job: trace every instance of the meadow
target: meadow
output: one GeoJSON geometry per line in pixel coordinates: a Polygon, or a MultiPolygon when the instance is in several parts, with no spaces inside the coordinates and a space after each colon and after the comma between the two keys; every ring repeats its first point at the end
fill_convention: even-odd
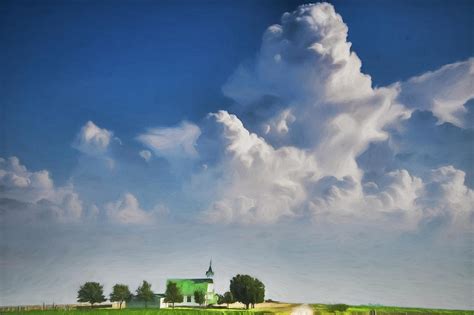
{"type": "Polygon", "coordinates": [[[337,311],[330,311],[329,305],[319,304],[313,304],[302,308],[298,308],[299,304],[284,304],[278,305],[276,304],[271,306],[265,305],[250,310],[236,309],[199,309],[187,308],[165,309],[92,309],[70,310],[45,310],[2,312],[0,314],[16,314],[39,315],[287,315],[291,314],[296,315],[311,315],[311,310],[313,315],[370,315],[374,314],[379,315],[474,315],[474,311],[462,310],[452,310],[396,307],[380,306],[350,306],[345,312],[337,311]]]}
{"type": "Polygon", "coordinates": [[[372,311],[376,311],[376,315],[474,315],[474,311],[464,310],[454,310],[438,309],[416,308],[399,307],[387,306],[374,306],[370,305],[366,306],[351,306],[344,312],[328,312],[328,308],[327,305],[319,304],[314,304],[310,306],[312,306],[314,315],[328,315],[332,314],[343,315],[370,315],[372,311]]]}

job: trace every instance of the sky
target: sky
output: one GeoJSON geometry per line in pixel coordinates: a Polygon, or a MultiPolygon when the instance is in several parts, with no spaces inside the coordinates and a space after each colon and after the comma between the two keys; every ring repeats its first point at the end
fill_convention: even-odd
{"type": "Polygon", "coordinates": [[[0,305],[55,303],[74,303],[80,284],[91,280],[103,283],[107,294],[115,283],[127,283],[134,291],[142,280],[150,281],[155,292],[163,293],[166,278],[203,277],[212,257],[217,292],[224,293],[233,275],[244,272],[256,276],[266,285],[266,297],[281,301],[390,305],[474,309],[474,254],[473,250],[474,186],[474,90],[473,3],[469,1],[337,1],[309,4],[291,1],[28,1],[3,1],[0,5],[0,79],[0,305]]]}

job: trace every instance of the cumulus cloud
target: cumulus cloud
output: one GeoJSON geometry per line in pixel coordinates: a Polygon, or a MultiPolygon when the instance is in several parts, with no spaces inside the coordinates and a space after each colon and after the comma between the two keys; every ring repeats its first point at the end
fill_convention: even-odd
{"type": "Polygon", "coordinates": [[[464,61],[446,65],[435,71],[426,73],[412,78],[407,81],[400,84],[401,92],[399,96],[399,100],[408,106],[413,108],[429,110],[438,118],[438,124],[448,122],[460,127],[469,127],[472,122],[466,121],[466,112],[465,103],[474,97],[474,57],[464,61]]]}
{"type": "Polygon", "coordinates": [[[141,150],[139,153],[140,156],[147,162],[149,162],[152,156],[152,153],[148,150],[141,150]]]}
{"type": "Polygon", "coordinates": [[[474,191],[465,185],[465,172],[454,168],[453,166],[446,166],[432,170],[427,180],[423,193],[419,198],[419,203],[423,205],[426,219],[430,220],[442,218],[458,227],[464,227],[468,229],[472,228],[474,216],[474,191]]]}
{"type": "Polygon", "coordinates": [[[83,210],[82,202],[71,184],[61,187],[56,187],[53,182],[48,171],[44,170],[38,171],[29,171],[20,161],[17,157],[11,157],[7,159],[0,158],[0,208],[5,220],[13,219],[34,220],[43,218],[61,221],[76,221],[81,218],[83,210]]]}
{"type": "Polygon", "coordinates": [[[93,156],[98,156],[102,155],[106,153],[113,138],[113,132],[106,129],[101,128],[96,125],[91,121],[88,121],[81,129],[77,135],[75,140],[73,144],[73,147],[85,154],[93,156]]]}
{"type": "Polygon", "coordinates": [[[31,171],[21,164],[17,157],[11,157],[7,159],[0,158],[0,222],[12,222],[31,223],[40,222],[72,223],[101,220],[105,219],[104,223],[109,222],[123,224],[147,224],[156,223],[157,218],[166,215],[169,211],[166,206],[159,204],[149,210],[142,209],[136,197],[130,193],[123,194],[118,200],[106,203],[103,207],[83,202],[71,183],[64,186],[55,185],[48,171],[44,170],[36,171],[31,171]]]}
{"type": "Polygon", "coordinates": [[[396,170],[383,175],[375,182],[368,182],[362,183],[350,177],[346,177],[341,180],[331,177],[322,178],[312,188],[312,198],[309,202],[308,208],[315,222],[342,221],[352,224],[356,222],[366,224],[370,223],[383,224],[389,224],[391,228],[412,229],[416,228],[422,218],[422,214],[416,203],[424,187],[421,179],[411,175],[407,170],[396,170]]]}
{"type": "Polygon", "coordinates": [[[137,139],[151,150],[152,150],[155,155],[167,158],[192,158],[197,157],[197,152],[195,146],[197,140],[201,133],[200,129],[197,125],[184,121],[175,127],[163,128],[153,128],[149,129],[144,133],[139,135],[137,139]]]}
{"type": "Polygon", "coordinates": [[[205,212],[206,221],[221,223],[263,224],[273,223],[283,218],[302,218],[309,214],[315,222],[342,221],[349,223],[357,221],[372,222],[385,222],[399,229],[414,229],[424,222],[435,219],[457,218],[462,215],[464,219],[473,215],[472,202],[473,191],[464,184],[465,173],[450,166],[441,167],[432,171],[432,175],[424,180],[403,169],[391,171],[371,181],[363,181],[348,175],[340,179],[333,176],[327,176],[322,173],[314,156],[310,152],[293,147],[283,147],[275,149],[259,136],[246,130],[241,121],[236,116],[223,111],[211,115],[223,129],[222,136],[226,154],[221,165],[223,177],[220,184],[225,187],[218,191],[216,199],[205,212]]]}
{"type": "Polygon", "coordinates": [[[125,193],[116,201],[107,203],[105,206],[106,213],[109,219],[113,222],[121,224],[150,224],[156,222],[157,215],[163,212],[165,208],[161,206],[156,206],[153,210],[149,211],[143,210],[140,206],[138,199],[134,195],[130,193],[125,193]]]}
{"type": "Polygon", "coordinates": [[[14,199],[21,199],[24,201],[35,202],[41,199],[51,197],[54,187],[53,181],[51,179],[48,171],[44,170],[33,172],[28,171],[26,167],[20,163],[20,160],[16,157],[11,157],[7,159],[0,158],[0,183],[2,187],[2,196],[14,199]]]}
{"type": "Polygon", "coordinates": [[[341,16],[336,13],[332,5],[325,3],[321,3],[314,5],[302,5],[293,12],[284,14],[281,19],[281,24],[270,26],[264,34],[261,48],[253,68],[240,67],[229,80],[223,88],[225,94],[242,104],[249,104],[258,100],[264,95],[275,95],[286,100],[297,100],[315,102],[319,100],[333,102],[344,101],[349,98],[359,98],[367,96],[372,93],[370,77],[360,72],[361,62],[355,53],[350,51],[351,43],[347,42],[348,27],[343,23],[341,16]]]}
{"type": "Polygon", "coordinates": [[[317,168],[314,159],[303,151],[290,147],[275,149],[255,134],[247,131],[237,117],[224,111],[220,111],[212,115],[216,122],[223,127],[223,137],[226,153],[225,161],[223,166],[227,177],[224,185],[226,186],[219,197],[207,211],[207,219],[216,222],[228,223],[233,221],[244,223],[272,223],[283,217],[294,217],[299,215],[298,207],[307,198],[304,186],[304,181],[309,180],[317,174],[317,168]]]}
{"type": "Polygon", "coordinates": [[[371,88],[371,77],[361,72],[361,62],[355,53],[350,51],[351,43],[347,42],[348,29],[331,4],[321,4],[300,6],[295,12],[283,14],[281,25],[274,25],[268,28],[264,35],[260,51],[253,67],[242,67],[238,69],[223,88],[224,93],[235,100],[244,108],[256,108],[260,116],[254,127],[251,123],[249,128],[261,132],[270,143],[276,145],[290,145],[312,150],[326,175],[341,178],[345,176],[361,177],[355,158],[364,151],[371,142],[384,140],[388,138],[385,128],[389,125],[409,117],[410,111],[394,100],[398,92],[395,87],[376,89],[371,88]]]}
{"type": "MultiPolygon", "coordinates": [[[[438,217],[445,213],[458,211],[454,202],[441,207],[432,208],[433,196],[428,198],[428,192],[434,184],[426,172],[396,168],[397,163],[388,164],[371,174],[366,174],[367,166],[361,167],[358,160],[371,145],[379,143],[392,143],[392,133],[398,133],[415,110],[429,109],[439,119],[462,127],[463,104],[472,97],[472,60],[446,66],[437,71],[386,87],[372,88],[370,76],[361,73],[361,62],[347,41],[347,27],[329,3],[300,6],[295,12],[283,14],[280,24],[269,27],[263,37],[261,48],[254,63],[241,65],[223,87],[224,94],[236,102],[235,110],[239,118],[224,111],[211,115],[223,130],[220,137],[226,153],[215,166],[219,188],[206,213],[214,222],[271,223],[286,217],[303,217],[308,214],[316,221],[330,219],[392,220],[402,226],[413,228],[426,221],[430,212],[438,217]],[[445,79],[448,84],[438,88],[445,79]]],[[[456,183],[449,182],[470,195],[470,190],[458,176],[456,183]]],[[[396,148],[383,151],[390,161],[395,161],[396,148]]],[[[472,207],[464,206],[465,213],[472,213],[472,207]]],[[[443,168],[435,168],[432,172],[438,172],[443,168]]]]}
{"type": "MultiPolygon", "coordinates": [[[[243,208],[248,210],[238,211],[246,216],[254,214],[254,220],[267,222],[277,220],[284,214],[291,215],[302,212],[309,207],[309,201],[315,197],[308,194],[327,184],[324,180],[318,184],[319,179],[326,177],[359,188],[350,190],[352,198],[362,193],[360,181],[363,175],[355,160],[372,142],[386,140],[388,136],[385,127],[409,116],[410,111],[394,101],[398,91],[394,88],[372,89],[370,77],[360,71],[361,61],[350,49],[351,44],[347,40],[347,27],[331,4],[303,5],[291,13],[284,13],[280,24],[269,27],[264,35],[261,48],[256,61],[252,66],[241,66],[223,88],[224,93],[235,100],[242,109],[244,120],[246,111],[255,110],[259,116],[249,128],[260,133],[261,138],[247,131],[236,117],[241,135],[250,134],[247,138],[260,140],[251,146],[254,156],[262,155],[259,150],[266,150],[266,159],[257,167],[243,163],[250,171],[244,176],[238,176],[230,186],[245,187],[253,183],[255,187],[247,192],[244,188],[228,190],[227,194],[235,194],[234,198],[226,197],[227,203],[220,200],[212,205],[214,212],[230,213],[230,209],[243,208]],[[289,171],[285,165],[289,160],[292,167],[289,171]],[[267,196],[264,200],[254,196],[267,196]],[[265,178],[263,186],[261,178],[265,178]],[[265,216],[255,214],[266,213],[265,216]],[[274,162],[273,166],[267,160],[274,162]]],[[[253,142],[224,134],[227,150],[235,155],[241,151],[231,149],[248,146],[253,142]]],[[[219,112],[217,122],[224,123],[223,114],[219,112]]],[[[236,173],[235,166],[230,165],[228,173],[236,173]]],[[[339,194],[335,188],[331,191],[321,190],[321,192],[339,194]]],[[[245,155],[240,157],[250,160],[249,156],[245,155]]]]}

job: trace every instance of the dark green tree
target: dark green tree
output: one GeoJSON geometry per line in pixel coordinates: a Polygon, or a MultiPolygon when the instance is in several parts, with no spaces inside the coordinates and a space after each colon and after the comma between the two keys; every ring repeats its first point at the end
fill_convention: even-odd
{"type": "Polygon", "coordinates": [[[205,296],[204,292],[200,290],[196,290],[194,293],[194,299],[196,303],[202,306],[205,302],[205,296]]]}
{"type": "Polygon", "coordinates": [[[105,301],[105,297],[103,293],[103,286],[99,284],[101,283],[95,282],[87,282],[81,286],[78,292],[77,302],[87,302],[91,304],[91,309],[95,303],[100,303],[105,301]]]}
{"type": "Polygon", "coordinates": [[[180,291],[176,284],[176,283],[170,281],[170,282],[167,283],[167,286],[165,294],[165,302],[170,303],[172,303],[172,308],[174,308],[174,304],[183,302],[183,296],[180,291]]]}
{"type": "Polygon", "coordinates": [[[255,308],[255,304],[264,302],[265,287],[264,285],[259,279],[255,278],[254,277],[254,282],[252,288],[252,304],[253,308],[255,308]]]}
{"type": "Polygon", "coordinates": [[[143,280],[143,282],[141,286],[140,285],[136,291],[136,296],[138,300],[146,302],[145,303],[145,308],[147,308],[148,302],[150,302],[154,300],[154,294],[152,290],[151,289],[151,283],[150,285],[147,281],[143,280]]]}
{"type": "Polygon", "coordinates": [[[121,284],[115,284],[110,295],[110,301],[115,302],[119,302],[120,309],[122,308],[122,304],[124,301],[128,302],[131,298],[131,293],[127,285],[121,284]]]}
{"type": "Polygon", "coordinates": [[[220,294],[217,294],[217,304],[222,304],[226,303],[224,301],[224,296],[220,294]]]}
{"type": "Polygon", "coordinates": [[[265,287],[261,281],[248,275],[237,275],[231,279],[230,286],[230,290],[235,300],[244,304],[248,310],[250,305],[255,306],[256,303],[260,303],[264,301],[265,287]]]}
{"type": "Polygon", "coordinates": [[[228,291],[224,293],[223,298],[223,303],[227,304],[227,307],[229,307],[229,304],[236,302],[235,301],[233,296],[231,292],[229,291],[228,291]]]}

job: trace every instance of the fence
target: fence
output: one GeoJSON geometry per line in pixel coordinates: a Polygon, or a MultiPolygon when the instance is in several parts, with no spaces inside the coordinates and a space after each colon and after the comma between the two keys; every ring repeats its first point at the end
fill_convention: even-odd
{"type": "Polygon", "coordinates": [[[71,310],[79,309],[102,308],[118,308],[118,303],[105,303],[97,304],[92,307],[88,304],[56,304],[52,304],[32,305],[10,306],[0,306],[0,312],[21,312],[25,311],[44,310],[71,310]]]}

